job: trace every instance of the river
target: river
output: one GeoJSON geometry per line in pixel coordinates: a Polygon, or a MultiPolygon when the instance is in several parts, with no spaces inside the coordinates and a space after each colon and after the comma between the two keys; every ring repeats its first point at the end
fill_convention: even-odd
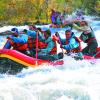
{"type": "MultiPolygon", "coordinates": [[[[65,61],[64,65],[60,66],[55,66],[42,65],[36,68],[32,68],[30,67],[27,69],[23,69],[22,72],[21,72],[16,75],[14,75],[0,74],[0,100],[100,100],[100,60],[90,61],[84,61],[86,60],[80,61],[76,61],[69,57],[65,57],[64,60],[65,61]]],[[[100,21],[92,21],[91,23],[91,27],[92,27],[94,31],[100,47],[100,21]]],[[[6,37],[2,36],[0,36],[0,48],[2,48],[6,40],[6,37]]],[[[12,26],[1,27],[0,29],[4,30],[11,29],[12,26]]]]}

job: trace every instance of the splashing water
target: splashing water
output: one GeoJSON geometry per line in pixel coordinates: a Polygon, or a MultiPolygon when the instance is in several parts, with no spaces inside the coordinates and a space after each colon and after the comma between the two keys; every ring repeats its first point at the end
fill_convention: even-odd
{"type": "Polygon", "coordinates": [[[96,64],[93,65],[87,61],[76,61],[71,58],[66,57],[65,59],[63,60],[67,62],[62,66],[51,66],[43,65],[33,69],[32,68],[26,69],[25,69],[20,73],[14,76],[8,75],[2,75],[2,77],[0,80],[0,86],[1,84],[0,91],[0,98],[3,98],[3,100],[8,100],[8,99],[5,98],[9,98],[9,100],[62,100],[64,99],[69,100],[99,100],[100,98],[99,93],[100,95],[100,68],[97,66],[100,66],[100,61],[97,61],[96,64]]]}

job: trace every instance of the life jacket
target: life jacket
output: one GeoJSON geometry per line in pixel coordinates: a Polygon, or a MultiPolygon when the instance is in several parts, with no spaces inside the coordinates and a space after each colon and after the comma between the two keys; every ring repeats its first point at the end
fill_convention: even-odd
{"type": "MultiPolygon", "coordinates": [[[[81,43],[81,39],[77,37],[74,37],[77,42],[79,42],[79,46],[76,48],[70,49],[72,50],[67,50],[67,53],[72,52],[73,53],[77,53],[81,51],[82,51],[81,45],[80,41],[81,43]]],[[[67,39],[66,44],[69,44],[69,41],[67,39]]]]}
{"type": "MultiPolygon", "coordinates": [[[[36,48],[36,39],[35,39],[31,37],[29,37],[28,40],[28,47],[29,49],[33,49],[36,48]]],[[[47,44],[44,42],[38,41],[38,49],[42,49],[47,47],[47,44]]],[[[57,48],[55,40],[51,39],[54,41],[54,49],[53,47],[49,54],[57,54],[57,48]]]]}
{"type": "MultiPolygon", "coordinates": [[[[36,39],[32,38],[33,37],[28,37],[28,47],[29,49],[33,49],[36,48],[36,39]]],[[[38,48],[41,49],[45,48],[45,47],[48,45],[43,42],[39,41],[38,41],[38,48]]]]}
{"type": "Polygon", "coordinates": [[[10,43],[14,50],[23,51],[27,50],[27,43],[15,43],[12,41],[10,41],[10,43]]]}
{"type": "Polygon", "coordinates": [[[52,37],[52,41],[54,42],[54,48],[53,46],[52,50],[48,53],[52,55],[53,54],[57,54],[57,47],[56,42],[52,37]]]}
{"type": "MultiPolygon", "coordinates": [[[[89,44],[93,41],[97,41],[96,40],[93,30],[92,32],[90,32],[86,34],[83,32],[80,37],[82,41],[88,44],[89,44]]],[[[92,30],[92,29],[91,28],[91,30],[92,30]]]]}
{"type": "Polygon", "coordinates": [[[33,38],[29,36],[28,39],[28,49],[33,49],[34,47],[34,39],[33,38]]]}
{"type": "Polygon", "coordinates": [[[96,40],[96,38],[89,38],[87,41],[88,45],[89,44],[94,40],[96,40]]]}
{"type": "Polygon", "coordinates": [[[90,28],[92,32],[88,33],[88,39],[85,41],[89,44],[93,41],[97,41],[95,36],[94,33],[93,29],[90,27],[90,28]],[[90,34],[90,35],[89,36],[89,34],[90,34]]]}

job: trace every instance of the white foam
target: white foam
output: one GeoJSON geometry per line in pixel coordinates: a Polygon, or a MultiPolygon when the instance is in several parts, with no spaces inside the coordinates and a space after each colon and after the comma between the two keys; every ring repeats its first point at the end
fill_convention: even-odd
{"type": "MultiPolygon", "coordinates": [[[[56,66],[42,65],[36,68],[31,68],[25,69],[20,73],[14,76],[10,75],[0,75],[0,100],[100,100],[100,60],[96,60],[95,63],[91,63],[91,61],[85,60],[80,61],[76,61],[70,57],[65,57],[64,60],[65,64],[61,66],[56,66]]],[[[95,33],[98,41],[100,45],[99,32],[100,32],[98,29],[95,33]]],[[[2,42],[3,43],[4,40],[1,40],[0,43],[0,47],[2,42]]]]}

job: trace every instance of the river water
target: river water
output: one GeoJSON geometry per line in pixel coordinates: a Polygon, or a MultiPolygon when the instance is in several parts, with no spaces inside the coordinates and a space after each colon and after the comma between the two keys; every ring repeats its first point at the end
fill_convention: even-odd
{"type": "MultiPolygon", "coordinates": [[[[0,74],[0,100],[100,100],[100,60],[90,61],[84,61],[86,60],[80,61],[76,61],[69,57],[65,57],[64,60],[65,61],[64,65],[60,66],[54,66],[46,65],[42,65],[36,68],[32,68],[30,67],[27,69],[23,69],[22,72],[21,72],[16,75],[14,75],[0,74]]],[[[100,21],[92,21],[91,26],[92,27],[94,31],[100,47],[100,21]]],[[[6,40],[6,37],[0,36],[0,48],[2,48],[6,40]]],[[[1,27],[2,31],[3,30],[11,29],[12,26],[1,27]]]]}

